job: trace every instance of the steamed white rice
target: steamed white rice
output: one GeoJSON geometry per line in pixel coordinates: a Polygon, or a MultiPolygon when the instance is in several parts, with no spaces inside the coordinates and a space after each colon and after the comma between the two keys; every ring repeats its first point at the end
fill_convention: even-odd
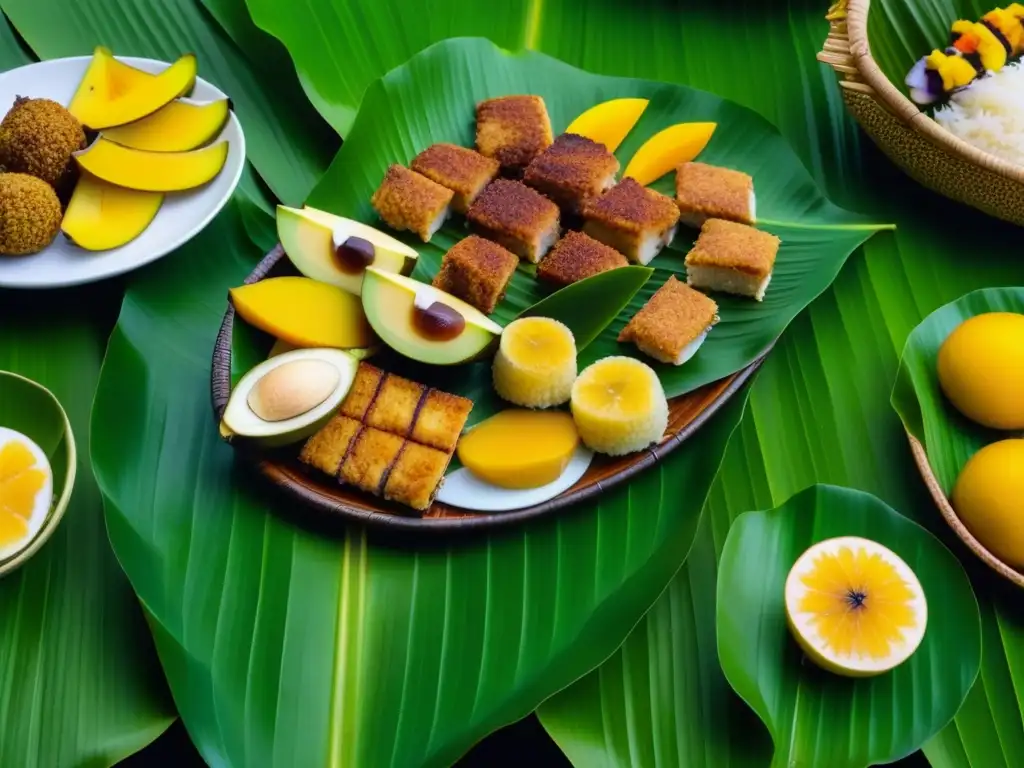
{"type": "Polygon", "coordinates": [[[951,96],[949,102],[934,113],[934,119],[947,130],[971,144],[1003,159],[1024,166],[1024,68],[1019,61],[973,82],[970,86],[951,96]]]}

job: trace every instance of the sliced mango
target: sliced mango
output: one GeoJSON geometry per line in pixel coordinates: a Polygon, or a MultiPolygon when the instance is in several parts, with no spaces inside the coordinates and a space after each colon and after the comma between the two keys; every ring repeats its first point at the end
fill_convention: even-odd
{"type": "Polygon", "coordinates": [[[164,198],[163,193],[132,190],[110,184],[87,173],[83,173],[77,183],[61,224],[62,232],[77,246],[90,251],[100,251],[119,247],[135,239],[149,226],[159,210],[164,198]]]}
{"type": "Polygon", "coordinates": [[[648,105],[649,100],[640,98],[618,98],[595,105],[578,116],[567,128],[565,132],[580,135],[603,144],[610,152],[614,152],[637,122],[648,105]]]}
{"type": "Polygon", "coordinates": [[[377,341],[363,311],[360,298],[336,286],[304,277],[285,276],[265,279],[258,282],[230,289],[229,294],[237,314],[249,324],[295,347],[306,348],[310,347],[348,349],[369,347],[377,341]]]}
{"type": "Polygon", "coordinates": [[[147,117],[132,123],[107,129],[101,133],[104,138],[126,147],[156,152],[188,151],[206,144],[218,135],[226,122],[230,111],[230,101],[225,99],[204,103],[192,103],[180,100],[173,101],[147,117]]]}
{"type": "Polygon", "coordinates": [[[186,54],[159,74],[153,75],[117,61],[108,49],[101,46],[95,49],[93,57],[67,109],[86,127],[99,130],[134,122],[154,113],[169,103],[191,91],[196,79],[197,64],[195,55],[186,54]]]}
{"type": "Polygon", "coordinates": [[[629,162],[622,178],[630,177],[645,186],[667,174],[683,163],[693,161],[707,145],[716,127],[715,122],[694,122],[677,124],[664,129],[653,136],[638,149],[629,162]]]}
{"type": "Polygon", "coordinates": [[[134,190],[157,192],[171,192],[185,190],[200,186],[210,181],[220,172],[226,162],[228,151],[228,141],[222,141],[204,148],[188,152],[154,152],[125,147],[101,136],[88,147],[74,155],[81,168],[107,182],[134,190]]]}

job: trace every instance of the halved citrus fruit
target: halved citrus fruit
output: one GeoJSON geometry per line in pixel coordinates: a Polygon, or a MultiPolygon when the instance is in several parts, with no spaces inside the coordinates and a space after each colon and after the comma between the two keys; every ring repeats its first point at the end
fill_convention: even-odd
{"type": "Polygon", "coordinates": [[[815,544],[802,554],[790,570],[785,587],[787,623],[796,640],[809,658],[824,669],[844,676],[861,677],[883,673],[901,664],[916,650],[924,636],[927,622],[927,604],[922,586],[911,568],[895,553],[878,543],[864,538],[849,536],[829,539],[815,544]]]}
{"type": "Polygon", "coordinates": [[[52,500],[52,473],[47,457],[40,447],[25,436],[11,429],[0,427],[0,557],[7,556],[22,548],[39,529],[50,508],[52,500]]]}

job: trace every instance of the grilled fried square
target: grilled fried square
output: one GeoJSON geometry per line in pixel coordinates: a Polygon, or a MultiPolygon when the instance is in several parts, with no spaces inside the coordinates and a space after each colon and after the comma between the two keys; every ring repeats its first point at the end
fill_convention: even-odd
{"type": "Polygon", "coordinates": [[[340,408],[340,412],[344,415],[361,422],[375,397],[384,375],[383,371],[365,362],[360,362],[353,382],[340,408]]]}
{"type": "Polygon", "coordinates": [[[452,191],[454,195],[451,206],[454,211],[464,214],[479,194],[499,173],[500,165],[497,160],[483,155],[471,149],[447,143],[438,143],[429,147],[416,156],[410,165],[411,169],[452,191]]]}
{"type": "Polygon", "coordinates": [[[498,243],[513,253],[536,264],[556,241],[559,234],[560,218],[558,206],[535,190],[518,181],[499,178],[489,184],[469,209],[467,217],[479,234],[498,243]]]}
{"type": "Polygon", "coordinates": [[[629,260],[644,265],[648,264],[674,236],[679,216],[678,206],[667,196],[641,185],[632,178],[625,178],[599,197],[588,200],[584,205],[583,212],[585,219],[584,232],[624,254],[629,260]]]}
{"type": "Polygon", "coordinates": [[[505,172],[515,175],[520,175],[533,158],[552,143],[552,130],[544,99],[534,95],[511,95],[486,100],[479,103],[476,108],[476,148],[483,155],[497,160],[505,172]]]}
{"type": "Polygon", "coordinates": [[[410,231],[419,236],[423,242],[428,242],[449,216],[453,192],[425,176],[397,164],[391,164],[382,182],[371,198],[371,203],[384,222],[393,229],[410,231]]]}
{"type": "Polygon", "coordinates": [[[391,374],[386,374],[377,394],[365,416],[364,423],[368,426],[402,436],[407,436],[412,428],[417,409],[426,389],[422,384],[391,374]]]}
{"type": "Polygon", "coordinates": [[[410,438],[418,443],[448,452],[454,451],[458,440],[473,405],[472,400],[437,390],[430,389],[421,406],[410,438]]]}
{"type": "Polygon", "coordinates": [[[452,454],[412,442],[406,442],[387,478],[383,493],[385,499],[398,502],[417,510],[423,511],[429,508],[441,484],[445,470],[452,454]]]}
{"type": "Polygon", "coordinates": [[[359,421],[343,415],[336,415],[323,427],[306,441],[300,453],[300,461],[334,477],[337,474],[351,442],[362,426],[359,421]]]}
{"type": "Polygon", "coordinates": [[[619,161],[604,145],[576,134],[562,134],[556,138],[552,144],[531,161],[524,174],[524,182],[549,197],[567,213],[576,213],[586,200],[597,196],[615,184],[615,176],[620,167],[619,161]]]}
{"type": "Polygon", "coordinates": [[[559,286],[564,286],[611,269],[628,266],[629,262],[624,256],[613,248],[598,241],[583,232],[569,231],[558,241],[550,252],[538,265],[537,278],[559,286]]]}
{"type": "Polygon", "coordinates": [[[762,301],[771,277],[781,241],[778,237],[750,226],[720,219],[708,219],[702,227],[696,242],[686,258],[687,282],[693,287],[751,297],[762,301]]]}
{"type": "Polygon", "coordinates": [[[619,342],[633,342],[641,352],[661,362],[678,365],[691,358],[708,332],[719,320],[716,302],[671,275],[666,282],[629,321],[618,337],[619,342]]]}
{"type": "Polygon", "coordinates": [[[369,427],[363,427],[356,437],[352,446],[342,464],[338,474],[338,480],[368,492],[379,495],[383,479],[394,463],[403,444],[403,437],[369,427]]]}
{"type": "Polygon", "coordinates": [[[753,224],[755,220],[755,198],[752,177],[743,172],[698,162],[687,162],[678,167],[676,175],[676,198],[680,213],[680,222],[699,229],[708,218],[718,218],[745,224],[753,224]]]}
{"type": "Polygon", "coordinates": [[[505,294],[507,286],[519,263],[519,258],[501,245],[475,235],[470,235],[459,242],[448,251],[443,258],[440,270],[432,282],[434,286],[467,302],[486,314],[491,314],[505,294]]]}

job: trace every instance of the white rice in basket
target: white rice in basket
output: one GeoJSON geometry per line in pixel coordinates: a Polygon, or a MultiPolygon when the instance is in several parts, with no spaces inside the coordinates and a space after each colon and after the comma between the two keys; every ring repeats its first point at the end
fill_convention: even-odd
{"type": "Polygon", "coordinates": [[[934,119],[947,130],[976,147],[1011,162],[1024,166],[1024,68],[1019,61],[974,81],[969,87],[951,95],[949,102],[934,113],[934,119]]]}

